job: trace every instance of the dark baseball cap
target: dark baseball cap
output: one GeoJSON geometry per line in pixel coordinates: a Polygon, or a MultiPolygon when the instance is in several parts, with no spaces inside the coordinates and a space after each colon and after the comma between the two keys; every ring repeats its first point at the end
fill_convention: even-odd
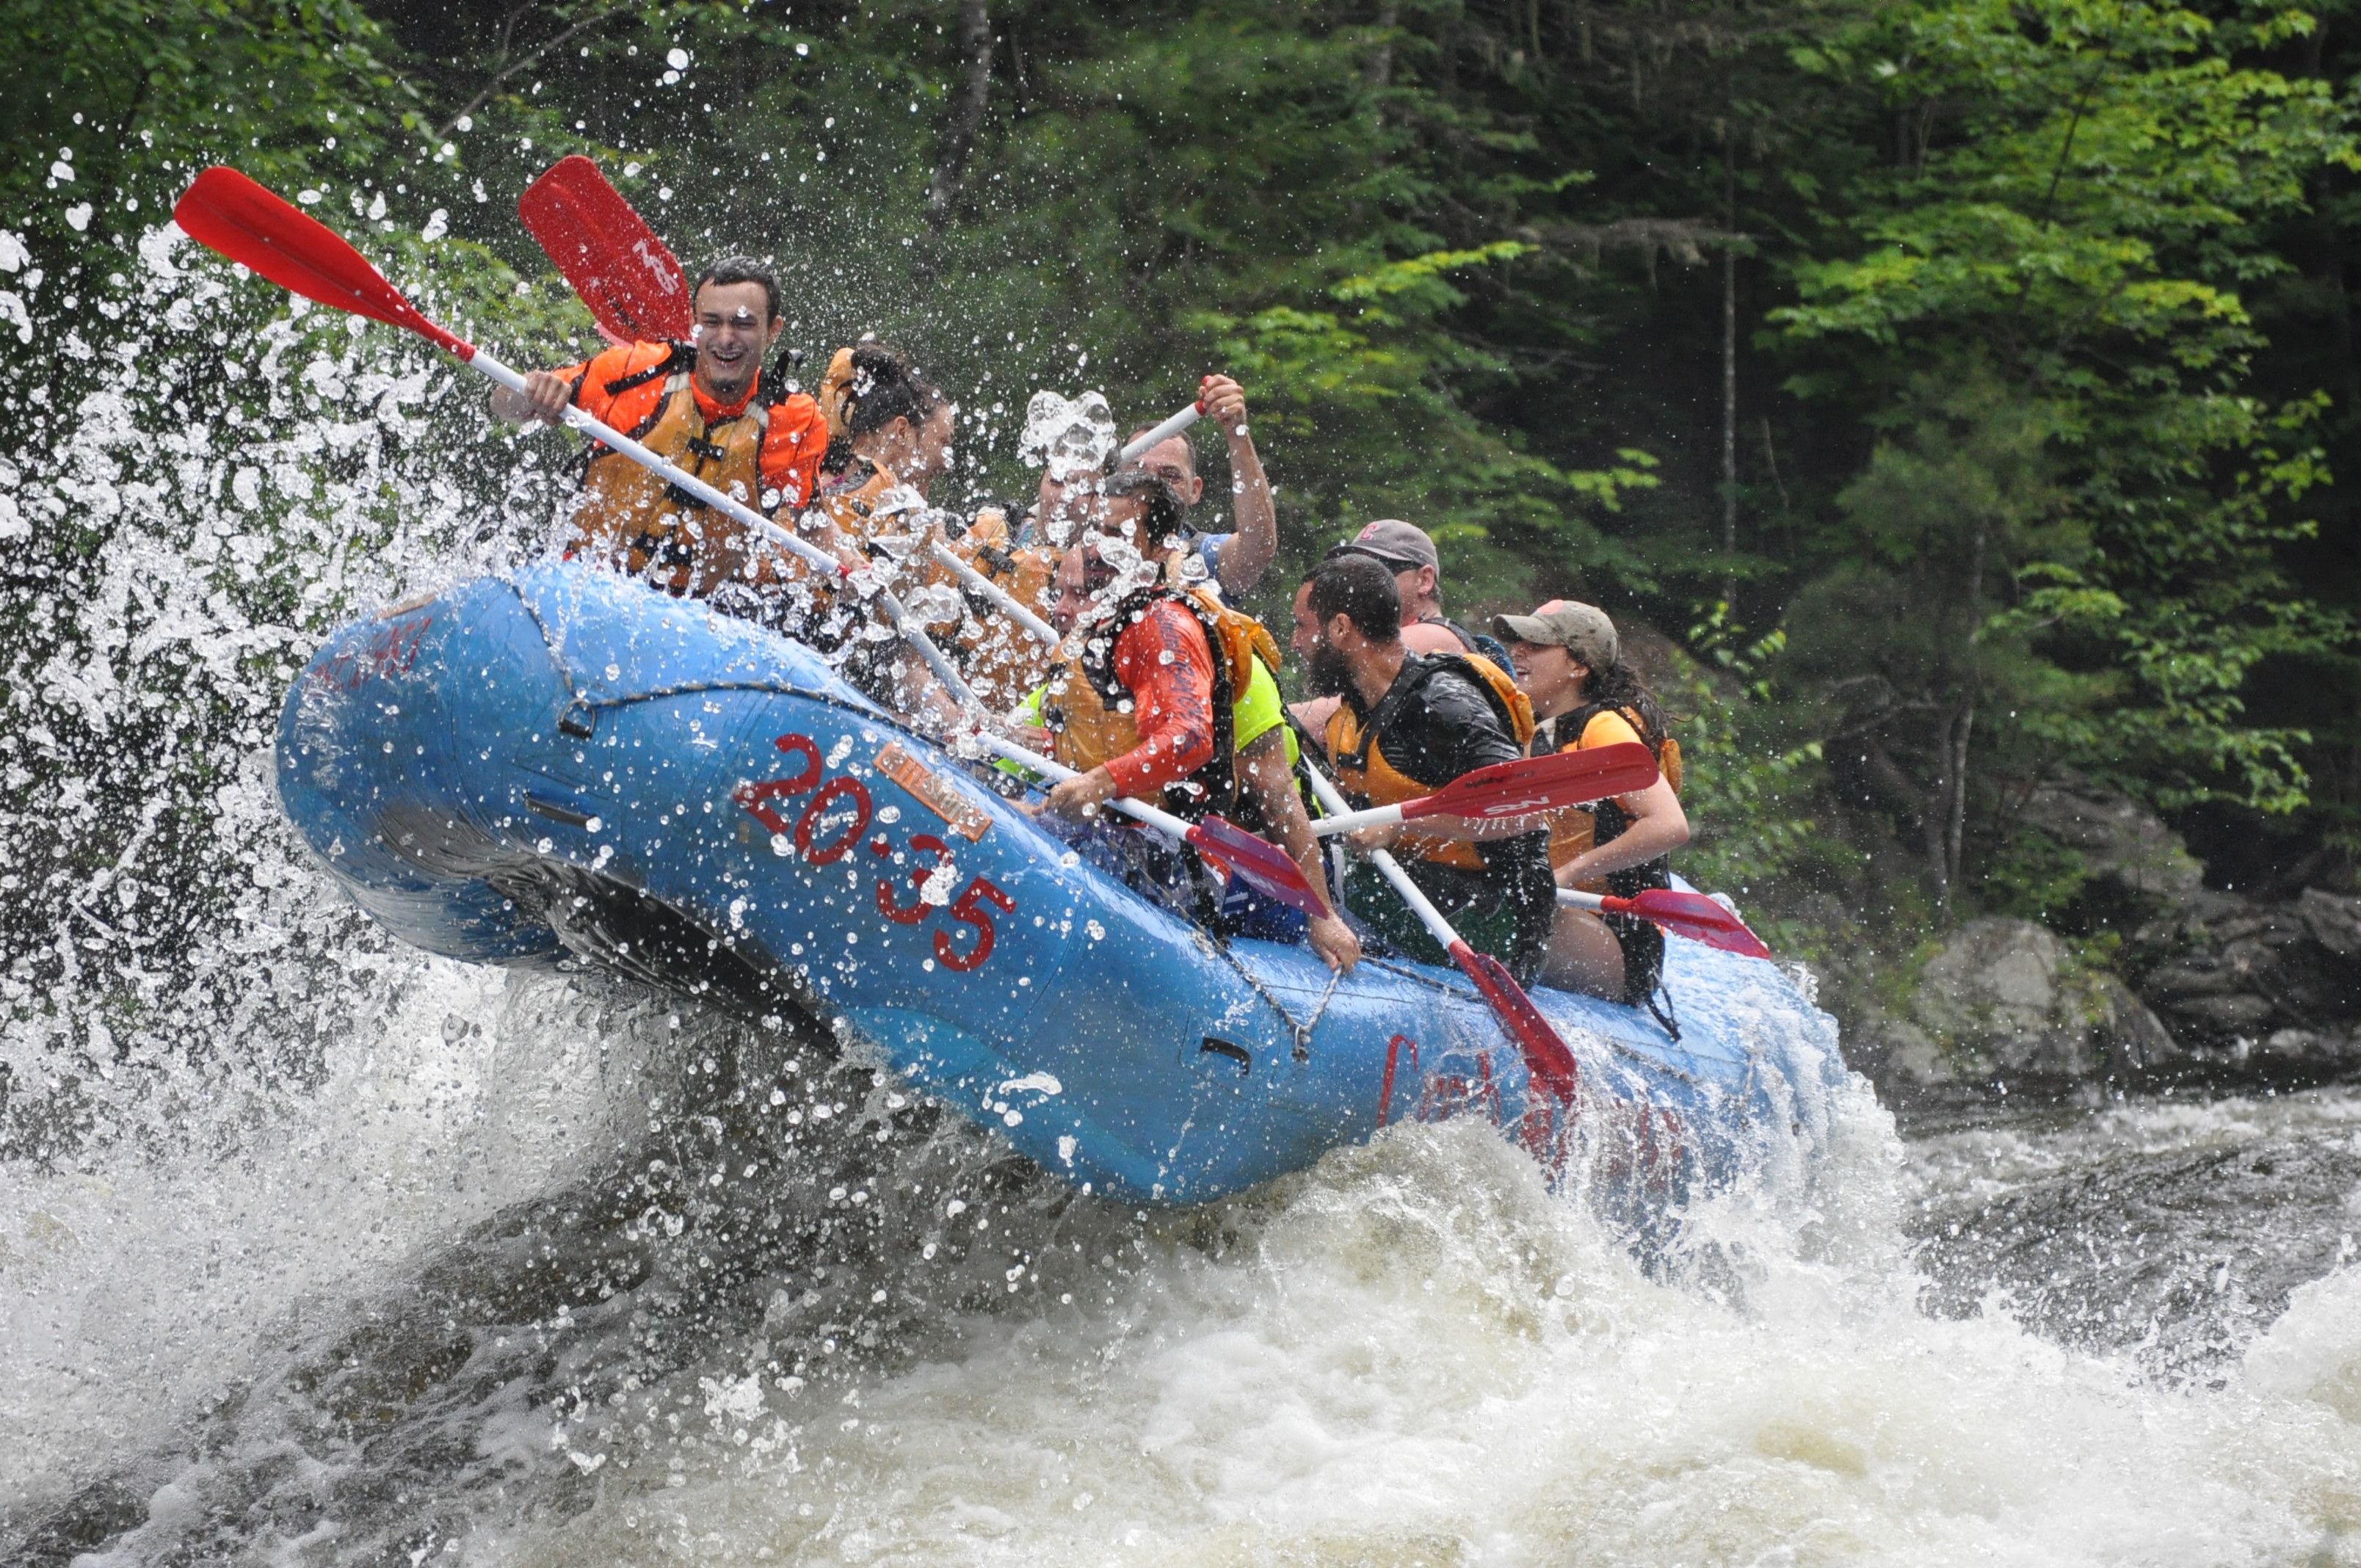
{"type": "Polygon", "coordinates": [[[1581,664],[1594,671],[1610,668],[1620,658],[1620,637],[1609,617],[1594,606],[1558,598],[1543,604],[1530,616],[1495,615],[1490,621],[1495,633],[1509,641],[1541,646],[1557,645],[1566,648],[1581,664]]]}
{"type": "Polygon", "coordinates": [[[1326,553],[1331,557],[1350,553],[1369,555],[1397,572],[1439,566],[1439,558],[1433,543],[1423,531],[1401,520],[1377,520],[1366,525],[1353,539],[1340,543],[1326,553]]]}

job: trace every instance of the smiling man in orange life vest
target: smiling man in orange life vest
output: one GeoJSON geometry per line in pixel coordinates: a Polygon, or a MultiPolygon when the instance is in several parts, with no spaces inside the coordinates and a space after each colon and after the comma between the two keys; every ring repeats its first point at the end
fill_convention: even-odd
{"type": "MultiPolygon", "coordinates": [[[[679,467],[768,516],[785,510],[790,517],[807,503],[829,438],[825,419],[811,395],[765,388],[762,359],[784,327],[777,279],[767,268],[741,257],[711,262],[697,277],[693,291],[696,325],[693,344],[638,343],[613,347],[581,364],[528,374],[525,394],[497,389],[490,399],[494,415],[512,422],[558,422],[570,403],[647,445],[679,467]]],[[[704,598],[732,579],[751,584],[772,580],[775,552],[762,548],[742,524],[699,503],[620,454],[593,447],[571,550],[679,594],[704,598]]]]}

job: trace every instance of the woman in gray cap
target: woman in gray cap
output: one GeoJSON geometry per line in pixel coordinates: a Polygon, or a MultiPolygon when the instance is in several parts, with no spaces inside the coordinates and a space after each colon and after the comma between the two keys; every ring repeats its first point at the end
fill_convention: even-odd
{"type": "MultiPolygon", "coordinates": [[[[1532,702],[1538,726],[1530,749],[1536,755],[1638,741],[1657,756],[1662,776],[1645,790],[1562,814],[1553,829],[1550,855],[1557,885],[1631,898],[1642,890],[1670,886],[1669,852],[1688,842],[1689,828],[1677,794],[1682,775],[1678,743],[1668,735],[1664,715],[1634,671],[1620,660],[1620,638],[1611,620],[1601,609],[1574,601],[1551,600],[1528,616],[1495,616],[1492,629],[1508,642],[1518,685],[1532,702]]],[[[1540,975],[1543,983],[1653,1008],[1664,959],[1664,934],[1647,920],[1559,907],[1540,975]]]]}

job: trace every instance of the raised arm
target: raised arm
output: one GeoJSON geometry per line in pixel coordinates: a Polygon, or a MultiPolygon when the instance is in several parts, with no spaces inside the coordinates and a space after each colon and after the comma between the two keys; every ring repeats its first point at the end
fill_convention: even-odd
{"type": "Polygon", "coordinates": [[[1206,415],[1220,427],[1229,449],[1235,532],[1222,547],[1217,563],[1217,576],[1225,593],[1235,597],[1249,593],[1275,559],[1278,548],[1275,505],[1267,477],[1248,430],[1246,401],[1239,384],[1224,375],[1208,377],[1202,391],[1206,415]]]}
{"type": "Polygon", "coordinates": [[[1686,845],[1691,835],[1684,808],[1669,782],[1661,777],[1644,791],[1617,800],[1631,820],[1624,831],[1607,844],[1597,845],[1554,870],[1558,885],[1569,887],[1647,862],[1686,845]]]}

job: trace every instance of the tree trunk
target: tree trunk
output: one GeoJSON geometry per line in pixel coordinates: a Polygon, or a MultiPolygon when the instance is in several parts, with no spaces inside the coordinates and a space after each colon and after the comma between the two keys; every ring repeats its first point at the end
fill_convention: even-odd
{"type": "Polygon", "coordinates": [[[1960,875],[1968,789],[1970,746],[1979,696],[1980,682],[1974,646],[1982,624],[1982,580],[1989,542],[1989,522],[1980,516],[1974,528],[1964,587],[1967,609],[1967,642],[1964,652],[1960,707],[1948,734],[1944,773],[1944,818],[1939,874],[1939,899],[1943,924],[1948,927],[1953,921],[1955,890],[1960,875]]]}
{"type": "Polygon", "coordinates": [[[1365,79],[1371,86],[1381,88],[1389,85],[1393,59],[1392,33],[1399,24],[1399,0],[1384,0],[1378,10],[1375,26],[1384,37],[1370,57],[1365,69],[1365,79]]]}
{"type": "Polygon", "coordinates": [[[928,222],[939,232],[948,223],[963,178],[964,170],[987,109],[994,38],[987,0],[961,0],[961,42],[966,63],[963,93],[954,103],[941,156],[928,192],[928,222]]]}
{"type": "Polygon", "coordinates": [[[1942,912],[1945,926],[1952,925],[1954,893],[1960,879],[1964,825],[1968,790],[1970,741],[1976,713],[1976,696],[1971,686],[1955,723],[1949,777],[1949,813],[1946,832],[1942,912]]]}
{"type": "MultiPolygon", "coordinates": [[[[1735,273],[1737,247],[1733,156],[1730,131],[1725,127],[1725,240],[1723,247],[1722,316],[1721,543],[1726,562],[1733,562],[1737,548],[1738,488],[1737,477],[1737,323],[1735,273]]],[[[1734,604],[1737,587],[1733,566],[1725,572],[1720,594],[1724,604],[1734,604]]]]}

